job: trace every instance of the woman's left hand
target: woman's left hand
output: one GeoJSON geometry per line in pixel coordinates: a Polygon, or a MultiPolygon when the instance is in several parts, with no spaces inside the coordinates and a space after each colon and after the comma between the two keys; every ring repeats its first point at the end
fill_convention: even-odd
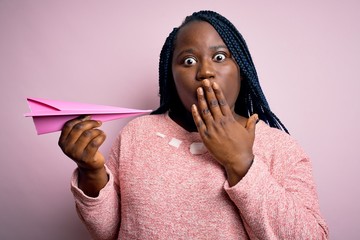
{"type": "Polygon", "coordinates": [[[202,87],[197,88],[198,106],[192,105],[192,112],[193,118],[204,144],[213,156],[225,169],[227,173],[230,186],[234,185],[244,177],[251,165],[254,158],[253,149],[253,145],[255,137],[255,128],[258,117],[256,113],[247,120],[246,124],[242,124],[235,118],[236,116],[228,104],[219,86],[216,82],[211,82],[207,79],[202,81],[202,87]]]}

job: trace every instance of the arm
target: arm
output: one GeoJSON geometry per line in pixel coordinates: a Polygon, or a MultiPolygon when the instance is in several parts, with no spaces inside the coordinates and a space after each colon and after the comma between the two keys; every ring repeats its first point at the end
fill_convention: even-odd
{"type": "Polygon", "coordinates": [[[230,187],[226,182],[225,189],[232,200],[238,208],[247,230],[251,238],[256,239],[327,239],[328,235],[328,230],[325,222],[321,216],[320,213],[316,191],[314,183],[312,179],[310,161],[306,158],[300,159],[288,168],[279,166],[278,171],[285,171],[281,184],[279,183],[280,179],[276,179],[270,172],[267,165],[259,158],[255,157],[254,163],[244,178],[236,186],[230,187]]]}
{"type": "MultiPolygon", "coordinates": [[[[113,175],[117,173],[116,164],[116,160],[118,159],[119,151],[113,150],[112,154],[108,163],[109,167],[105,166],[105,159],[98,149],[105,139],[105,135],[101,130],[97,129],[102,123],[85,118],[77,118],[66,123],[62,131],[59,141],[59,145],[65,154],[75,162],[78,166],[73,175],[71,185],[71,189],[75,198],[76,208],[81,219],[85,224],[94,239],[115,239],[119,231],[119,198],[117,182],[113,175]]],[[[118,147],[120,143],[117,141],[113,148],[118,147]]]]}
{"type": "MultiPolygon", "coordinates": [[[[200,135],[205,145],[214,158],[223,166],[227,174],[227,182],[226,189],[230,197],[238,207],[245,226],[252,238],[267,239],[319,239],[327,237],[327,229],[323,220],[320,216],[317,197],[311,174],[310,161],[296,150],[287,154],[280,154],[274,158],[273,164],[280,164],[277,169],[270,173],[267,166],[259,155],[253,154],[253,148],[255,136],[256,115],[249,118],[245,124],[235,119],[236,115],[227,104],[222,92],[217,84],[204,80],[201,88],[198,89],[198,107],[194,105],[191,110],[200,135]],[[283,174],[281,180],[279,172],[283,174]]],[[[292,143],[289,138],[282,137],[283,142],[277,144],[279,150],[292,143]]],[[[259,149],[259,153],[270,149],[264,149],[272,143],[268,142],[263,149],[259,149]]]]}
{"type": "Polygon", "coordinates": [[[116,239],[119,232],[120,216],[120,207],[119,196],[117,190],[118,188],[114,180],[114,176],[110,171],[108,167],[104,167],[109,175],[109,180],[103,189],[100,190],[98,196],[94,198],[86,195],[78,186],[78,169],[75,170],[73,176],[71,183],[71,190],[74,196],[77,212],[81,220],[85,225],[93,239],[105,240],[106,239],[116,239]]]}

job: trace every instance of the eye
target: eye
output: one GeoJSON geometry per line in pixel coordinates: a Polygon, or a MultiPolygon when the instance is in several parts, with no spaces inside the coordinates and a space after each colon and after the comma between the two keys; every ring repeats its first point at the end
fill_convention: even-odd
{"type": "Polygon", "coordinates": [[[192,57],[186,57],[188,58],[184,59],[183,63],[185,63],[183,64],[187,66],[191,66],[195,64],[196,64],[196,60],[192,57]]]}
{"type": "Polygon", "coordinates": [[[214,61],[218,62],[222,62],[226,59],[226,55],[223,53],[217,53],[213,58],[214,61]]]}

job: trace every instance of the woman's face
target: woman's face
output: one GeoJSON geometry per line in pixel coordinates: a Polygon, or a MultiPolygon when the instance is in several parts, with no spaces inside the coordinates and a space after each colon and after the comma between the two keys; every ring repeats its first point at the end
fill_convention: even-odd
{"type": "Polygon", "coordinates": [[[239,93],[241,84],[239,67],[231,55],[230,52],[217,32],[210,24],[204,21],[193,21],[182,27],[177,34],[172,62],[172,71],[175,84],[179,97],[187,111],[190,111],[192,104],[197,103],[197,98],[196,89],[201,86],[201,81],[206,79],[217,82],[220,86],[232,111],[234,111],[235,103],[239,93]]]}

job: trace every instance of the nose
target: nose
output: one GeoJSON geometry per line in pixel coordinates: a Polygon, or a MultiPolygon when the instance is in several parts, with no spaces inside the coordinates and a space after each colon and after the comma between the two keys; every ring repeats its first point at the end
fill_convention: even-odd
{"type": "Polygon", "coordinates": [[[199,81],[201,81],[205,79],[211,79],[215,78],[215,70],[213,65],[214,64],[208,61],[205,61],[200,64],[198,64],[197,74],[196,75],[196,79],[199,81]]]}

